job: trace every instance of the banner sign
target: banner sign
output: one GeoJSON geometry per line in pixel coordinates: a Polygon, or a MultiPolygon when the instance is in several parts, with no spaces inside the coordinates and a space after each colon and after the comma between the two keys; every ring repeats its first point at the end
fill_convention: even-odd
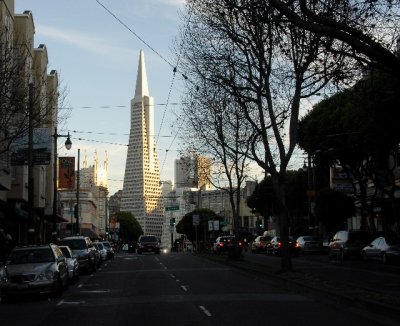
{"type": "Polygon", "coordinates": [[[59,157],[59,162],[58,184],[58,188],[62,188],[73,189],[75,188],[75,157],[59,157]]]}
{"type": "MultiPolygon", "coordinates": [[[[34,128],[33,133],[33,154],[32,152],[33,160],[32,165],[49,165],[51,160],[52,142],[51,128],[34,128]]],[[[11,145],[11,165],[28,165],[28,159],[29,155],[28,150],[28,143],[29,143],[27,134],[16,141],[11,145]]]]}

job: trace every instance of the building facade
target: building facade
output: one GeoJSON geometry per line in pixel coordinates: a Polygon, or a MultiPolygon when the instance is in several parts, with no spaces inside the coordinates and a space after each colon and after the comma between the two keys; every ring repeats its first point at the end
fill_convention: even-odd
{"type": "Polygon", "coordinates": [[[32,12],[26,11],[21,14],[15,14],[13,0],[0,1],[0,90],[0,114],[2,118],[0,124],[0,228],[11,235],[14,244],[41,243],[50,241],[59,221],[59,216],[55,215],[53,208],[54,204],[55,182],[54,178],[56,149],[52,139],[57,126],[58,106],[58,88],[59,82],[57,72],[53,70],[48,74],[48,55],[46,46],[42,44],[35,48],[34,42],[35,26],[32,12]]]}
{"type": "Polygon", "coordinates": [[[161,238],[163,230],[164,218],[164,209],[162,199],[160,184],[160,179],[154,129],[154,100],[149,94],[147,75],[143,51],[140,52],[135,94],[131,102],[131,123],[129,141],[123,186],[123,190],[121,202],[121,211],[126,211],[131,212],[140,224],[145,234],[151,234],[161,238]]]}

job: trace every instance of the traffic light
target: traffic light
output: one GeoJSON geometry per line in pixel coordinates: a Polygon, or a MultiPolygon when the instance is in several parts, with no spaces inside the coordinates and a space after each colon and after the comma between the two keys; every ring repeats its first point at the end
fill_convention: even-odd
{"type": "Polygon", "coordinates": [[[175,218],[170,218],[170,226],[175,226],[175,218]]]}

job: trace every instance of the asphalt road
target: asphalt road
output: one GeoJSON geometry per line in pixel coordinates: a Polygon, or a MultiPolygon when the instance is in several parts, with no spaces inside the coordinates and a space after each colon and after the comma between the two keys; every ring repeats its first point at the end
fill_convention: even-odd
{"type": "MultiPolygon", "coordinates": [[[[58,325],[85,326],[98,325],[219,325],[319,325],[327,326],[364,325],[395,325],[381,316],[333,302],[328,299],[290,291],[274,279],[270,279],[188,253],[172,253],[164,255],[154,255],[118,254],[115,259],[106,263],[94,275],[84,275],[57,300],[50,300],[46,298],[24,299],[13,303],[0,305],[0,326],[58,325]]],[[[262,260],[262,255],[254,258],[262,260]]]]}

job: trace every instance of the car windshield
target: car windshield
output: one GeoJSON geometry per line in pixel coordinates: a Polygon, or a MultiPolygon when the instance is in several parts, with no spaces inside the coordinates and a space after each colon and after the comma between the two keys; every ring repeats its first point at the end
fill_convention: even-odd
{"type": "Polygon", "coordinates": [[[305,241],[316,241],[317,239],[311,236],[304,236],[303,239],[305,241]]]}
{"type": "Polygon", "coordinates": [[[106,242],[103,242],[103,246],[106,248],[111,248],[111,247],[110,243],[106,242]]]}
{"type": "Polygon", "coordinates": [[[35,249],[17,250],[13,252],[9,255],[7,263],[10,265],[19,264],[39,263],[48,262],[54,262],[54,254],[50,248],[46,248],[44,249],[35,249]]]}
{"type": "Polygon", "coordinates": [[[75,250],[86,249],[86,245],[85,240],[81,239],[64,239],[59,242],[63,245],[68,246],[69,246],[71,250],[75,250]]]}
{"type": "Polygon", "coordinates": [[[60,248],[63,253],[65,257],[70,258],[71,258],[71,256],[70,252],[67,247],[60,247],[60,248]]]}
{"type": "Polygon", "coordinates": [[[95,243],[95,246],[100,250],[104,249],[104,247],[102,243],[95,243]]]}
{"type": "Polygon", "coordinates": [[[156,237],[150,236],[145,236],[141,238],[140,241],[143,242],[157,242],[157,241],[156,237]]]}

